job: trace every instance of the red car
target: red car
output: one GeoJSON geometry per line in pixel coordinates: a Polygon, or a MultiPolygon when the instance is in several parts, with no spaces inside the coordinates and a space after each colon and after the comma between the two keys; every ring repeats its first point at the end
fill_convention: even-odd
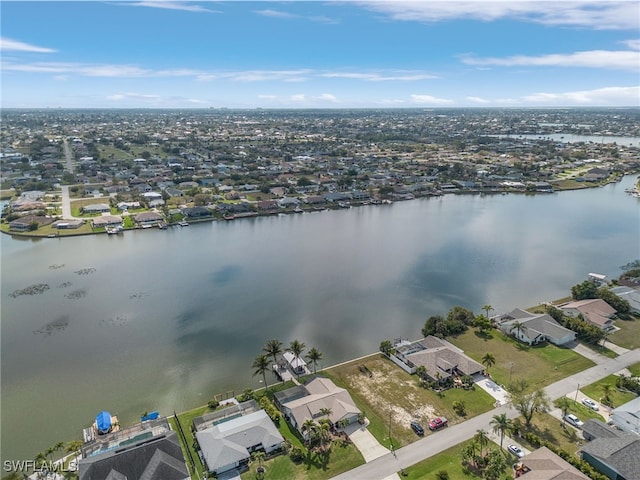
{"type": "Polygon", "coordinates": [[[441,428],[446,426],[447,424],[447,419],[443,417],[436,417],[436,418],[430,421],[428,425],[429,429],[433,431],[441,428]]]}

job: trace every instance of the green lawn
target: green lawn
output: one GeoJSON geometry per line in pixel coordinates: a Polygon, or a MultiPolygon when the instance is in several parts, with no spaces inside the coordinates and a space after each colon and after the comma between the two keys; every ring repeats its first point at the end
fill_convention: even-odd
{"type": "MultiPolygon", "coordinates": [[[[483,478],[474,472],[465,469],[462,465],[460,453],[465,446],[473,441],[469,440],[448,449],[435,456],[404,469],[404,475],[400,477],[412,480],[427,479],[431,480],[436,478],[436,474],[440,471],[446,471],[449,475],[449,480],[469,480],[483,478]]],[[[516,457],[504,450],[504,454],[508,457],[507,462],[509,466],[505,472],[500,478],[510,478],[509,473],[510,466],[516,461],[516,457]]],[[[500,448],[497,444],[490,442],[488,448],[500,448]]]]}
{"type": "MultiPolygon", "coordinates": [[[[279,430],[283,437],[294,447],[300,448],[307,454],[304,460],[297,464],[292,461],[287,453],[262,462],[266,470],[263,480],[276,480],[285,479],[289,480],[304,479],[319,480],[331,477],[364,464],[364,459],[358,450],[353,444],[345,445],[338,441],[334,441],[330,453],[326,456],[316,453],[309,453],[306,449],[298,432],[282,419],[279,426],[279,430]]],[[[251,480],[259,478],[256,469],[259,463],[251,462],[248,470],[240,476],[245,480],[251,480]]]]}
{"type": "Polygon", "coordinates": [[[500,384],[506,385],[513,381],[524,378],[529,384],[534,385],[544,386],[593,366],[593,362],[569,349],[560,347],[550,344],[530,347],[507,336],[496,330],[492,330],[488,336],[481,336],[472,330],[456,337],[447,338],[450,342],[464,350],[467,355],[479,362],[486,353],[492,353],[496,359],[496,364],[490,368],[490,375],[500,384]]]}
{"type": "MultiPolygon", "coordinates": [[[[532,433],[571,454],[576,454],[578,448],[586,442],[580,433],[568,425],[564,430],[562,421],[548,414],[534,414],[532,421],[531,426],[529,429],[522,427],[520,431],[532,433]]],[[[523,438],[517,440],[526,448],[532,451],[537,448],[530,444],[523,438]]],[[[524,426],[523,417],[516,419],[524,426]]]]}
{"type": "Polygon", "coordinates": [[[640,377],[640,363],[638,363],[627,367],[630,372],[632,376],[636,377],[640,377]]]}
{"type": "Polygon", "coordinates": [[[633,349],[640,347],[640,319],[631,316],[632,320],[622,320],[620,319],[616,320],[615,325],[619,330],[611,334],[607,337],[607,341],[614,343],[619,346],[624,348],[633,349]]]}
{"type": "Polygon", "coordinates": [[[363,411],[370,421],[369,430],[382,445],[389,446],[390,405],[392,409],[391,418],[391,436],[395,447],[405,445],[415,441],[417,437],[410,427],[410,420],[417,419],[425,425],[433,416],[445,416],[453,424],[487,411],[493,408],[495,400],[480,388],[472,390],[450,389],[439,396],[433,391],[420,386],[417,376],[408,374],[380,353],[367,358],[348,363],[322,372],[338,385],[348,390],[359,409],[363,411]],[[457,416],[452,407],[453,401],[461,401],[465,403],[467,414],[465,418],[457,416]],[[360,366],[365,366],[371,372],[371,376],[360,371],[360,366]]]}
{"type": "MultiPolygon", "coordinates": [[[[602,387],[603,384],[608,384],[612,386],[610,396],[614,409],[637,397],[633,393],[621,392],[615,388],[617,377],[616,375],[610,375],[594,383],[580,388],[583,393],[596,401],[601,402],[601,398],[603,394],[602,387]]],[[[632,367],[637,369],[637,364],[632,367]]]]}
{"type": "Polygon", "coordinates": [[[589,419],[596,419],[604,422],[605,420],[599,413],[587,407],[580,402],[577,402],[572,399],[571,398],[568,413],[572,413],[576,415],[580,420],[585,421],[589,419]]]}
{"type": "MultiPolygon", "coordinates": [[[[186,446],[181,442],[186,462],[190,467],[189,456],[185,451],[185,447],[189,449],[194,460],[199,474],[202,478],[204,468],[194,447],[194,437],[191,428],[193,419],[211,411],[213,411],[206,406],[202,406],[177,415],[178,417],[186,438],[187,444],[186,446]]],[[[178,431],[177,427],[174,422],[171,427],[178,431]]],[[[175,419],[172,419],[175,423],[175,419]]]]}

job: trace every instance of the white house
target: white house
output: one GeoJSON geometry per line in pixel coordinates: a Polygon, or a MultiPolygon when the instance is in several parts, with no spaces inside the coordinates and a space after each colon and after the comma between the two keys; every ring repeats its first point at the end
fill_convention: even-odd
{"type": "Polygon", "coordinates": [[[564,327],[547,314],[535,314],[519,309],[515,310],[498,318],[499,323],[498,328],[504,333],[515,337],[521,341],[530,345],[536,344],[547,341],[556,345],[564,345],[575,340],[576,333],[564,327]]]}
{"type": "Polygon", "coordinates": [[[284,439],[274,424],[264,410],[259,411],[224,421],[201,431],[196,432],[195,436],[200,447],[202,457],[208,471],[217,475],[224,472],[246,465],[254,451],[261,450],[268,454],[282,447],[284,439]]]}

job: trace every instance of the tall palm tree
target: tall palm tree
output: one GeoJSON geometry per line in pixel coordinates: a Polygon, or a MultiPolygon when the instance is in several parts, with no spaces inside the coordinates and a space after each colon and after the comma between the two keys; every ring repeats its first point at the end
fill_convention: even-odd
{"type": "Polygon", "coordinates": [[[489,318],[489,312],[495,309],[489,304],[487,304],[482,307],[482,308],[486,313],[486,317],[489,318]]]}
{"type": "Polygon", "coordinates": [[[69,453],[73,453],[78,452],[81,448],[83,444],[84,443],[80,440],[75,440],[67,443],[66,448],[66,452],[69,453]]]}
{"type": "Polygon", "coordinates": [[[267,342],[263,350],[266,354],[272,356],[275,364],[277,363],[277,357],[282,351],[282,342],[276,339],[272,339],[267,342]]]}
{"type": "Polygon", "coordinates": [[[480,457],[484,456],[483,455],[484,446],[488,443],[489,438],[487,432],[483,429],[478,429],[475,434],[473,438],[474,440],[478,442],[480,451],[480,457]]]}
{"type": "Polygon", "coordinates": [[[487,375],[489,372],[489,368],[495,365],[496,361],[496,360],[495,356],[491,353],[487,352],[481,359],[483,366],[484,364],[487,370],[487,375]]]}
{"type": "Polygon", "coordinates": [[[516,332],[516,338],[520,339],[520,334],[527,331],[527,327],[521,322],[519,320],[515,320],[512,325],[510,329],[510,333],[516,332]]]}
{"type": "Polygon", "coordinates": [[[269,388],[266,379],[266,371],[268,371],[270,366],[269,360],[266,355],[262,354],[255,358],[253,362],[252,367],[254,369],[253,376],[261,374],[263,375],[263,379],[265,384],[265,388],[269,388]]]}
{"type": "MultiPolygon", "coordinates": [[[[305,349],[306,347],[307,346],[303,343],[296,339],[292,341],[291,340],[289,350],[293,353],[295,358],[299,360],[300,360],[300,356],[305,349]]],[[[296,371],[297,373],[297,368],[296,371]]]]}
{"type": "Polygon", "coordinates": [[[502,450],[504,437],[507,432],[513,431],[514,425],[512,420],[508,418],[506,414],[504,413],[498,415],[494,415],[490,423],[492,426],[492,431],[495,433],[500,433],[500,447],[502,450]]]}
{"type": "Polygon", "coordinates": [[[310,446],[313,433],[317,431],[318,426],[315,421],[311,419],[306,419],[301,427],[301,431],[304,435],[305,431],[307,434],[307,441],[309,446],[310,446]]]}
{"type": "Polygon", "coordinates": [[[316,372],[317,362],[322,359],[322,353],[314,347],[307,353],[306,357],[312,364],[313,362],[314,370],[314,375],[316,372]]]}

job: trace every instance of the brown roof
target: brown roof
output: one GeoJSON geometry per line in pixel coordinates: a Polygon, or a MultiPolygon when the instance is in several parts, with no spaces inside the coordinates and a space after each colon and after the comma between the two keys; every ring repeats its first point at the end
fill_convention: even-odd
{"type": "Polygon", "coordinates": [[[589,480],[589,478],[574,467],[547,448],[541,447],[522,458],[520,461],[530,471],[519,477],[525,480],[589,480]]]}

